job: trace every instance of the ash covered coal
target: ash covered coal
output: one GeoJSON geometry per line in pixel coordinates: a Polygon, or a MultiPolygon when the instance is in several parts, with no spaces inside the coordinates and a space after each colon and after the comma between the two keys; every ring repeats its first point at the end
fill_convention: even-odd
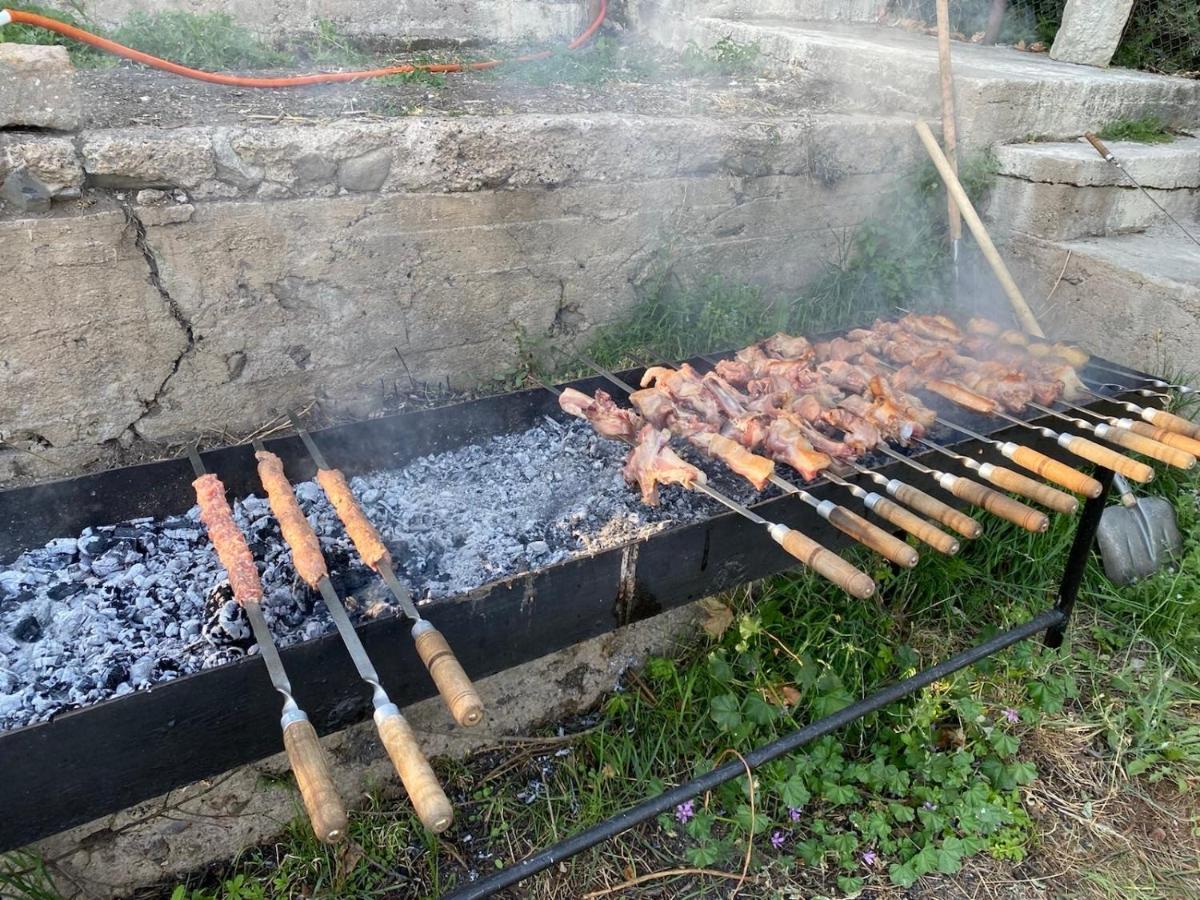
{"type": "MultiPolygon", "coordinates": [[[[28,552],[0,571],[0,731],[44,721],[55,713],[119,696],[254,653],[249,627],[193,507],[186,515],[163,520],[143,519],[89,529],[28,552]]],[[[671,525],[702,519],[723,509],[709,499],[671,487],[663,490],[661,507],[647,508],[619,474],[628,448],[597,436],[586,423],[546,420],[535,428],[415,460],[406,467],[351,479],[352,486],[391,549],[400,578],[424,600],[463,593],[493,581],[636,539],[671,525]]],[[[288,553],[265,499],[252,495],[233,503],[235,517],[247,536],[264,582],[264,612],[281,647],[334,630],[323,607],[295,577],[288,553]]],[[[335,580],[370,581],[333,511],[314,481],[295,485],[299,501],[319,537],[335,580]]],[[[706,464],[712,483],[744,502],[753,498],[750,488],[706,464]]],[[[390,609],[381,592],[371,590],[371,602],[351,603],[352,615],[377,615],[390,609]]]]}

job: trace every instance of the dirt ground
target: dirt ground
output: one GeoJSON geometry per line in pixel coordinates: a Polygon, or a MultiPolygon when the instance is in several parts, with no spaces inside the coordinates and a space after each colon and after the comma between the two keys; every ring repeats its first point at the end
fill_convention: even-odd
{"type": "MultiPolygon", "coordinates": [[[[575,83],[543,84],[529,78],[529,71],[511,69],[485,73],[448,74],[440,84],[417,81],[405,83],[378,80],[278,89],[241,89],[178,78],[171,74],[124,64],[113,69],[81,70],[77,76],[85,117],[84,128],[152,127],[169,128],[198,124],[256,125],[302,121],[418,115],[433,116],[560,114],[600,110],[650,116],[735,116],[778,115],[801,108],[808,114],[820,111],[820,96],[813,83],[795,77],[693,78],[662,70],[649,79],[630,73],[601,81],[580,80],[575,83]]],[[[262,76],[292,74],[296,72],[255,72],[262,76]]]]}

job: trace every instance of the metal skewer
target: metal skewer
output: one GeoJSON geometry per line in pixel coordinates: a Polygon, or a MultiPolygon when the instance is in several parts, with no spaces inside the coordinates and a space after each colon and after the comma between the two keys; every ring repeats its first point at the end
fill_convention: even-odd
{"type": "Polygon", "coordinates": [[[869,478],[886,490],[888,494],[917,511],[952,529],[965,538],[974,539],[982,535],[982,526],[978,521],[935,497],[907,483],[895,478],[889,478],[852,460],[843,460],[844,463],[859,474],[869,478]]]}
{"type": "MultiPolygon", "coordinates": [[[[343,604],[332,584],[315,534],[300,510],[291,485],[275,485],[262,478],[272,509],[284,530],[284,537],[292,551],[294,564],[299,550],[292,542],[304,542],[317,551],[313,563],[319,560],[320,566],[314,571],[295,565],[298,575],[312,586],[310,579],[319,574],[315,584],[361,679],[372,687],[373,716],[380,738],[401,780],[422,823],[436,834],[445,831],[453,821],[453,809],[425,756],[410,725],[396,704],[391,701],[343,604]],[[282,507],[295,514],[285,527],[282,507]],[[292,534],[292,521],[302,530],[292,534]]],[[[268,453],[260,440],[254,440],[253,445],[260,462],[260,476],[267,460],[273,460],[281,474],[282,466],[277,457],[268,453]]]]}
{"type": "Polygon", "coordinates": [[[933,478],[944,490],[969,503],[1030,531],[1040,533],[1048,530],[1049,520],[1046,515],[1001,493],[969,479],[930,467],[898,452],[881,442],[876,447],[880,452],[933,478]]]}
{"type": "Polygon", "coordinates": [[[1134,186],[1173,223],[1179,228],[1187,238],[1200,247],[1200,240],[1195,236],[1142,186],[1117,158],[1096,135],[1090,132],[1085,132],[1084,137],[1104,160],[1117,168],[1124,176],[1134,186]]]}
{"type": "MultiPolygon", "coordinates": [[[[853,596],[863,599],[871,597],[875,592],[876,586],[872,579],[836,554],[801,533],[782,524],[769,521],[738,502],[706,484],[696,482],[690,488],[702,493],[756,524],[765,527],[772,539],[799,561],[853,596]]],[[[529,379],[554,395],[560,396],[562,391],[545,383],[530,373],[529,379]]],[[[631,441],[624,442],[631,445],[631,441]]]]}
{"type": "Polygon", "coordinates": [[[1176,432],[1195,439],[1200,439],[1200,425],[1160,409],[1146,407],[1124,400],[1102,394],[1085,386],[1084,391],[1091,396],[1104,401],[1110,402],[1138,415],[1143,420],[1159,427],[1176,432]]]}
{"type": "MultiPolygon", "coordinates": [[[[1149,384],[1157,388],[1173,390],[1185,395],[1190,394],[1200,393],[1200,389],[1190,386],[1170,383],[1160,379],[1130,371],[1120,370],[1106,366],[1089,359],[1087,366],[1125,377],[1130,377],[1149,384]]],[[[1121,385],[1113,385],[1120,388],[1125,388],[1121,385]]]]}
{"type": "Polygon", "coordinates": [[[1099,481],[1033,449],[1010,441],[1001,441],[983,434],[939,416],[935,416],[935,422],[985,443],[995,446],[1004,457],[1026,469],[1072,492],[1091,498],[1099,497],[1103,489],[1099,481]]]}
{"type": "Polygon", "coordinates": [[[1071,516],[1078,511],[1079,504],[1074,496],[1027,477],[1009,469],[982,462],[952,450],[936,442],[923,438],[918,438],[919,443],[957,461],[977,474],[985,480],[1005,490],[1021,495],[1057,512],[1071,516]]]}
{"type": "MultiPolygon", "coordinates": [[[[821,500],[809,492],[774,473],[769,478],[770,482],[785,492],[797,497],[811,507],[823,518],[839,530],[898,565],[908,568],[914,567],[920,558],[913,548],[849,510],[829,500],[821,500]]],[[[637,390],[581,352],[573,351],[573,355],[627,394],[632,394],[637,390]]]]}
{"type": "MultiPolygon", "coordinates": [[[[1196,458],[1188,453],[1171,447],[1128,429],[1106,422],[1092,423],[1031,401],[1027,404],[1033,408],[1072,423],[1091,432],[1100,438],[1132,451],[1185,470],[1193,468],[1196,464],[1196,458]]],[[[1101,414],[1087,411],[1098,418],[1105,418],[1101,414]]]]}
{"type": "MultiPolygon", "coordinates": [[[[344,836],[348,826],[346,813],[334,786],[327,761],[315,730],[307,715],[296,702],[291,685],[259,602],[235,596],[249,621],[261,657],[266,667],[272,685],[284,698],[281,726],[284,745],[310,820],[318,839],[327,843],[337,842],[344,836]]],[[[208,474],[195,444],[188,448],[188,456],[197,478],[208,474]]]]}
{"type": "MultiPolygon", "coordinates": [[[[1078,435],[1057,432],[1051,428],[1016,418],[1001,410],[1000,405],[997,401],[984,397],[990,407],[989,414],[1024,428],[1028,428],[1054,441],[1062,448],[1086,460],[1143,483],[1152,480],[1154,472],[1150,467],[1078,435]]],[[[1020,453],[1010,456],[1007,447],[1001,446],[1001,452],[1008,458],[1059,484],[1075,490],[1065,479],[1070,478],[1047,457],[1025,448],[1010,445],[1020,453]],[[1031,465],[1036,461],[1038,468],[1031,465]]],[[[936,420],[976,437],[980,435],[937,416],[936,420]]],[[[881,367],[893,372],[897,371],[895,367],[882,361],[878,361],[881,367]]],[[[970,394],[974,393],[962,385],[954,384],[956,388],[970,394]]],[[[960,405],[964,405],[953,398],[947,398],[960,405]]],[[[1075,476],[1080,474],[1068,469],[1075,476]]]]}
{"type": "MultiPolygon", "coordinates": [[[[427,620],[421,616],[408,589],[396,578],[390,555],[386,550],[367,564],[379,574],[399,605],[404,615],[413,623],[411,632],[418,652],[456,721],[461,725],[472,726],[479,724],[484,716],[482,700],[443,635],[427,620]]],[[[383,546],[382,540],[354,499],[352,509],[335,508],[365,562],[371,559],[360,544],[359,528],[379,546],[383,546]],[[349,528],[351,517],[358,528],[349,528]]],[[[289,419],[319,470],[318,481],[327,476],[345,483],[340,471],[331,467],[294,412],[288,411],[289,419]]]]}

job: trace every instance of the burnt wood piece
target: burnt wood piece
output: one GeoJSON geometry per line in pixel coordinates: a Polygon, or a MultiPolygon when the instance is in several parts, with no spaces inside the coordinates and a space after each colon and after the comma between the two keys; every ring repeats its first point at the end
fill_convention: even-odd
{"type": "MultiPolygon", "coordinates": [[[[11,849],[279,751],[278,699],[260,662],[249,658],[58,716],[51,721],[0,734],[0,803],[8,814],[0,820],[0,850],[11,849]]],[[[723,511],[707,521],[662,531],[644,540],[512,578],[422,608],[459,652],[460,660],[472,678],[481,678],[719,591],[790,568],[794,561],[754,524],[723,511]]],[[[10,559],[55,537],[140,516],[178,516],[193,505],[191,465],[184,459],[131,467],[39,486],[0,492],[0,559],[10,559]]],[[[402,465],[416,457],[532,426],[543,414],[563,418],[552,395],[541,388],[327,429],[316,436],[349,475],[402,465]]],[[[281,651],[300,701],[321,735],[340,730],[370,716],[370,698],[335,632],[281,651]]],[[[436,695],[401,618],[389,617],[361,625],[358,630],[394,701],[401,706],[436,695]]],[[[847,540],[794,498],[780,497],[764,505],[764,516],[802,530],[834,551],[847,547],[847,540]]],[[[253,449],[247,445],[205,452],[234,497],[259,491],[253,449]]],[[[1066,456],[1060,448],[1030,431],[944,406],[938,412],[992,437],[1024,443],[1057,458],[1066,456]]],[[[316,471],[297,437],[266,442],[298,482],[316,471]]],[[[945,432],[936,438],[981,461],[1004,462],[992,447],[945,432]]],[[[885,475],[910,481],[949,502],[958,501],[918,479],[910,468],[878,459],[866,460],[885,475]]],[[[588,394],[606,384],[600,377],[571,383],[588,394]]],[[[820,498],[841,495],[841,489],[819,483],[811,491],[820,498]]],[[[641,369],[621,373],[629,381],[639,379],[641,369]]],[[[847,479],[871,487],[862,476],[847,479]]]]}

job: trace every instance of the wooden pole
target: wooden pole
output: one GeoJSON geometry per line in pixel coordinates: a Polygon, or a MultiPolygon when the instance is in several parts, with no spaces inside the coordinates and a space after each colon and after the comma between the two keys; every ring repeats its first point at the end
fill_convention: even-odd
{"type": "Polygon", "coordinates": [[[918,119],[915,124],[916,130],[947,189],[953,196],[966,223],[1006,294],[1023,329],[1038,337],[1045,337],[1032,310],[1021,293],[993,243],[983,223],[937,142],[927,123],[922,119],[918,119]]]}
{"type": "MultiPolygon", "coordinates": [[[[942,127],[945,153],[952,171],[957,175],[957,139],[950,38],[949,0],[937,0],[937,23],[942,112],[942,127]]],[[[962,237],[962,217],[953,196],[947,192],[949,235],[955,254],[955,265],[957,274],[957,249],[962,237]]]]}

